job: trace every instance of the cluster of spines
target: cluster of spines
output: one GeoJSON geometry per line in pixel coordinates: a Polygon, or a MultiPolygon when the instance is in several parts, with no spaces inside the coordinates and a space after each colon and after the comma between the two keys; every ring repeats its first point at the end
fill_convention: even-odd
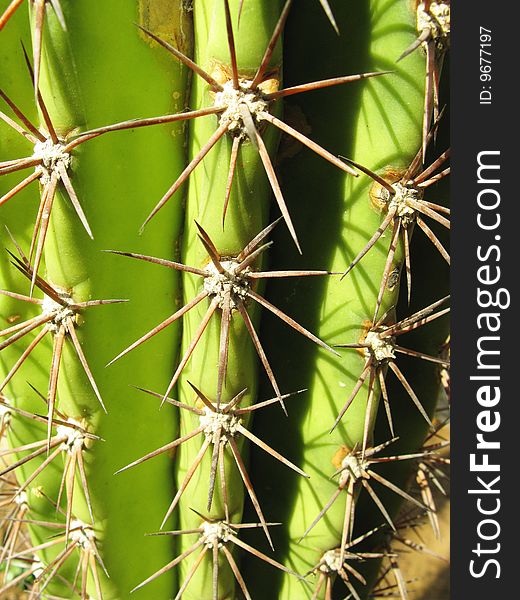
{"type": "MultiPolygon", "coordinates": [[[[55,564],[44,568],[41,577],[56,574],[60,566],[73,553],[67,547],[71,532],[84,526],[72,527],[72,496],[77,467],[92,519],[94,523],[82,461],[84,438],[96,438],[55,409],[56,389],[61,353],[66,335],[70,338],[101,405],[102,401],[75,332],[74,311],[112,300],[77,304],[38,275],[56,185],[61,181],[87,233],[92,234],[67,172],[71,150],[83,142],[108,132],[211,115],[222,115],[216,132],[159,202],[144,224],[164,205],[222,136],[231,130],[233,137],[233,149],[222,219],[224,225],[240,142],[247,138],[257,148],[283,217],[300,252],[300,246],[270,158],[256,124],[264,119],[297,139],[343,170],[357,176],[348,164],[370,175],[387,193],[380,201],[386,204],[387,216],[364,250],[354,260],[345,273],[362,258],[392,224],[392,237],[371,327],[359,344],[344,344],[365,352],[366,362],[355,388],[333,426],[337,425],[368,376],[369,386],[362,450],[352,449],[347,454],[369,464],[372,455],[386,445],[368,447],[369,418],[376,380],[380,382],[392,435],[393,427],[382,367],[389,366],[396,374],[418,408],[431,425],[420,403],[394,362],[394,352],[405,352],[446,366],[447,362],[396,346],[393,338],[443,315],[444,310],[430,317],[431,307],[397,323],[388,324],[378,316],[399,236],[403,234],[408,281],[410,287],[409,248],[410,223],[418,223],[446,259],[446,253],[420,216],[426,214],[447,227],[450,223],[438,213],[448,213],[444,207],[425,202],[420,195],[421,190],[447,174],[450,169],[434,174],[448,157],[447,151],[427,169],[423,165],[424,152],[435,130],[423,136],[423,147],[407,170],[399,179],[382,176],[349,159],[342,161],[269,113],[266,104],[286,95],[382,74],[369,73],[313,83],[265,94],[260,85],[291,5],[288,0],[262,62],[247,91],[257,92],[259,98],[245,99],[246,85],[239,77],[228,3],[224,2],[232,67],[232,99],[239,107],[238,126],[227,113],[229,106],[216,104],[213,108],[153,118],[127,121],[79,134],[70,140],[62,140],[57,136],[38,88],[41,46],[35,43],[33,79],[37,101],[49,134],[42,134],[23,114],[5,92],[0,93],[23,126],[2,113],[2,118],[35,146],[33,157],[8,161],[0,165],[0,174],[7,174],[23,168],[36,167],[36,171],[0,199],[1,205],[36,179],[40,179],[42,196],[28,259],[19,249],[19,257],[13,256],[14,264],[31,281],[29,297],[5,290],[4,294],[43,306],[49,298],[59,305],[52,314],[46,306],[42,316],[0,332],[5,338],[2,348],[42,325],[43,329],[12,368],[3,384],[3,388],[42,337],[49,332],[54,333],[54,350],[48,394],[44,400],[47,404],[47,417],[25,414],[13,408],[19,415],[47,422],[47,439],[40,442],[30,458],[47,453],[43,466],[51,463],[60,450],[70,454],[65,466],[57,504],[59,508],[62,491],[66,486],[68,501],[64,524],[66,548],[55,564]],[[78,444],[62,431],[67,427],[83,436],[78,444]],[[42,291],[45,299],[39,301],[32,296],[34,286],[42,291]],[[259,111],[253,103],[263,101],[259,111]]],[[[119,251],[115,252],[204,277],[205,285],[200,295],[123,352],[121,356],[164,328],[207,297],[211,299],[206,315],[162,398],[178,407],[196,412],[198,416],[244,414],[278,401],[284,406],[284,399],[246,308],[246,301],[252,299],[281,318],[300,333],[330,351],[334,350],[256,292],[255,280],[272,277],[334,275],[327,271],[254,271],[255,260],[270,244],[261,244],[273,228],[269,225],[235,257],[222,256],[203,228],[199,226],[200,239],[209,257],[208,267],[201,269],[162,259],[119,251]],[[228,404],[220,404],[225,379],[231,314],[237,311],[243,320],[276,394],[275,399],[240,410],[240,395],[228,404]],[[212,316],[218,309],[221,319],[218,384],[214,400],[208,399],[201,391],[193,388],[206,409],[197,409],[172,400],[168,396],[212,316]]],[[[233,438],[239,432],[295,470],[305,474],[241,425],[231,433],[220,419],[210,435],[202,425],[188,436],[202,434],[205,438],[198,462],[189,470],[192,476],[209,446],[213,444],[208,506],[210,510],[219,459],[221,485],[225,496],[225,473],[221,449],[229,445],[269,541],[268,527],[233,438]]],[[[340,570],[349,547],[355,543],[352,533],[354,499],[350,490],[341,544],[339,548],[340,570]]],[[[190,60],[154,34],[145,30],[147,34],[160,43],[207,81],[216,94],[224,91],[224,87],[190,60]]],[[[99,561],[97,551],[89,550],[88,558],[83,554],[78,565],[84,576],[88,567],[99,561]]],[[[380,460],[423,458],[420,469],[423,474],[430,450],[415,455],[392,457],[380,460]]],[[[38,3],[37,40],[41,38],[45,1],[38,3]]],[[[28,461],[26,457],[3,470],[3,475],[28,461]]],[[[426,133],[429,127],[430,101],[425,108],[426,133]]],[[[159,451],[166,451],[185,440],[180,438],[159,451]]],[[[97,592],[101,596],[97,572],[93,569],[97,592]]],[[[86,598],[85,575],[81,580],[82,595],[86,598]]],[[[162,525],[176,505],[175,498],[162,525]]],[[[358,479],[366,484],[365,469],[358,479]]],[[[24,447],[11,450],[14,454],[28,449],[24,447]]],[[[158,450],[131,465],[156,455],[158,450]]],[[[13,2],[6,15],[19,4],[13,2]]],[[[438,104],[435,104],[435,117],[439,117],[438,104]]],[[[330,17],[329,3],[323,3],[330,17]]],[[[238,568],[228,559],[232,571],[238,568]]],[[[428,43],[422,32],[420,42],[428,43]]],[[[241,528],[237,524],[226,523],[230,527],[241,528]]],[[[86,545],[76,541],[73,547],[86,545]]],[[[387,521],[395,529],[389,515],[387,521]]]]}

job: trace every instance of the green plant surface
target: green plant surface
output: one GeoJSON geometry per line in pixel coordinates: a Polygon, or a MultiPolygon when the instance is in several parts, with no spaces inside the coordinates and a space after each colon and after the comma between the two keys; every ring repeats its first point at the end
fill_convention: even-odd
{"type": "Polygon", "coordinates": [[[0,4],[0,243],[10,252],[0,259],[0,485],[8,515],[0,524],[0,595],[31,585],[34,596],[88,600],[157,599],[213,600],[369,598],[374,586],[409,597],[399,565],[382,578],[392,541],[403,527],[400,505],[437,527],[430,496],[411,486],[420,461],[438,460],[435,452],[422,446],[435,421],[440,369],[450,364],[438,355],[447,335],[446,303],[449,214],[445,181],[449,170],[443,90],[437,84],[449,42],[449,2],[285,0],[111,0],[96,8],[87,0],[17,0],[0,4]]]}
{"type": "MultiPolygon", "coordinates": [[[[221,255],[225,257],[237,256],[247,243],[267,225],[270,188],[257,151],[249,139],[243,141],[238,152],[237,170],[223,227],[222,222],[232,143],[232,136],[226,135],[211,152],[190,179],[186,211],[185,231],[182,256],[184,263],[201,267],[208,264],[207,253],[197,236],[197,223],[205,229],[221,255]]],[[[251,78],[259,65],[279,15],[278,2],[270,3],[246,3],[241,16],[240,28],[234,18],[234,27],[239,76],[251,78]]],[[[255,350],[243,320],[236,311],[230,322],[226,376],[221,401],[226,403],[243,390],[247,390],[240,407],[246,407],[256,400],[257,363],[255,350]]],[[[179,381],[180,399],[191,405],[196,397],[187,382],[193,383],[214,401],[218,383],[220,345],[221,315],[215,314],[208,326],[201,344],[197,346],[179,381]]],[[[196,3],[194,16],[197,63],[212,74],[222,65],[229,70],[229,53],[222,1],[196,3]]],[[[217,481],[211,512],[207,507],[208,474],[211,468],[211,452],[207,452],[203,463],[179,503],[181,516],[180,525],[185,530],[200,525],[200,517],[189,508],[209,517],[221,519],[226,517],[221,487],[217,481]]],[[[228,493],[228,511],[231,522],[240,522],[244,499],[244,489],[241,477],[228,444],[224,453],[225,477],[228,493]]],[[[186,598],[211,598],[212,559],[208,556],[185,594],[186,598]]],[[[216,117],[195,121],[190,131],[190,155],[194,157],[216,128],[216,117]]],[[[203,301],[184,322],[183,351],[187,348],[208,308],[209,301],[203,301]]],[[[200,449],[200,439],[182,446],[176,480],[179,486],[200,449]]],[[[229,564],[222,557],[219,579],[219,598],[233,598],[235,583],[229,564]]],[[[192,89],[192,107],[197,108],[213,104],[213,99],[204,82],[197,78],[192,89]]],[[[185,303],[200,292],[200,278],[186,274],[183,279],[185,303]]],[[[187,433],[198,424],[192,415],[184,413],[181,417],[181,433],[187,433]]],[[[183,536],[178,551],[183,551],[193,544],[195,536],[183,536]]],[[[272,155],[278,140],[270,133],[267,143],[272,155]]],[[[254,327],[258,328],[258,310],[254,307],[250,312],[254,327]]],[[[280,46],[272,62],[279,70],[280,46]]],[[[187,562],[181,570],[181,578],[185,577],[189,566],[187,562]]],[[[236,15],[237,3],[231,3],[231,13],[236,15]]],[[[238,441],[239,451],[243,450],[243,436],[238,441]]]]}
{"type": "MultiPolygon", "coordinates": [[[[306,123],[321,143],[379,173],[390,167],[397,169],[406,167],[415,155],[420,138],[424,59],[418,54],[406,65],[393,66],[393,59],[414,37],[413,13],[406,4],[364,3],[335,10],[340,23],[347,22],[344,34],[335,41],[326,27],[311,29],[315,44],[291,53],[291,38],[304,36],[316,11],[311,7],[294,14],[286,34],[286,70],[297,81],[316,77],[309,69],[310,64],[323,75],[323,64],[333,73],[340,71],[353,72],[396,69],[395,73],[359,85],[302,97],[289,110],[306,123]]],[[[285,450],[289,447],[298,464],[312,477],[308,480],[287,481],[287,474],[268,471],[261,455],[253,456],[253,469],[264,489],[271,491],[269,507],[290,524],[276,539],[277,548],[284,547],[287,563],[298,572],[307,572],[318,563],[323,552],[337,546],[341,538],[347,493],[343,493],[303,541],[299,540],[337,488],[337,479],[330,479],[338,467],[338,455],[342,446],[352,449],[363,442],[368,379],[336,429],[329,434],[339,412],[345,404],[363,368],[364,358],[359,351],[343,350],[337,359],[312,347],[305,347],[296,337],[280,343],[283,333],[276,323],[270,321],[264,331],[275,360],[285,364],[284,385],[288,388],[304,385],[310,392],[291,410],[292,436],[288,435],[287,428],[269,429],[269,417],[259,416],[257,426],[269,430],[269,442],[285,450]]],[[[303,260],[341,272],[366,244],[384,217],[371,203],[368,192],[373,183],[365,177],[354,180],[317,161],[311,154],[303,151],[297,157],[285,160],[283,180],[288,201],[298,205],[297,228],[306,251],[303,260]]],[[[317,334],[331,344],[357,343],[372,318],[390,242],[388,233],[343,281],[336,279],[325,280],[316,290],[315,282],[273,286],[268,297],[279,306],[294,306],[298,317],[308,312],[317,320],[317,334]]],[[[312,597],[313,586],[305,586],[289,577],[275,583],[266,572],[256,578],[259,596],[280,585],[280,598],[312,597]]],[[[292,268],[301,267],[303,261],[275,243],[272,260],[292,268]]],[[[386,292],[380,316],[396,302],[399,285],[386,292]]],[[[401,271],[402,251],[396,254],[392,270],[401,271]]],[[[396,418],[397,435],[402,431],[396,418]]]]}
{"type": "MultiPolygon", "coordinates": [[[[162,512],[173,486],[168,460],[157,461],[142,474],[122,474],[115,485],[114,472],[138,454],[149,450],[148,427],[156,430],[156,442],[173,436],[178,426],[174,412],[166,422],[148,401],[140,399],[129,383],[150,387],[166,385],[166,367],[174,358],[178,331],[175,327],[152,343],[152,354],[131,356],[124,363],[105,369],[106,364],[128,340],[138,336],[156,317],[147,310],[151,293],[157,313],[170,311],[177,301],[178,277],[153,270],[143,273],[139,265],[122,263],[116,258],[99,251],[124,246],[131,240],[134,249],[158,254],[175,252],[182,218],[178,205],[166,208],[153,236],[137,237],[138,223],[143,220],[150,202],[175,173],[183,169],[185,144],[182,124],[112,134],[89,142],[74,154],[72,177],[94,235],[94,242],[86,234],[66,195],[59,190],[55,199],[46,247],[46,275],[53,284],[69,291],[76,301],[124,297],[132,300],[128,304],[87,309],[77,330],[83,350],[108,409],[105,415],[68,339],[60,368],[57,405],[67,416],[86,420],[89,431],[103,438],[85,452],[85,465],[95,519],[95,533],[111,580],[106,579],[98,566],[106,599],[125,596],[146,568],[139,554],[143,535],[158,526],[155,514],[162,512]],[[119,561],[121,547],[125,549],[125,562],[119,561]],[[153,496],[148,491],[157,485],[153,496]]],[[[67,24],[66,35],[47,8],[42,64],[41,89],[53,121],[63,136],[88,128],[149,114],[171,113],[182,109],[186,79],[186,71],[139,35],[133,23],[142,19],[147,26],[156,25],[156,20],[124,2],[115,2],[105,6],[103,22],[87,2],[61,2],[67,24]],[[53,84],[61,69],[72,75],[58,87],[53,84]]],[[[16,385],[24,391],[9,387],[5,392],[21,406],[43,413],[39,399],[28,404],[27,396],[34,395],[21,376],[16,385]]],[[[63,468],[55,468],[53,485],[44,483],[42,474],[30,487],[42,486],[49,497],[56,499],[63,468]]],[[[91,522],[77,477],[73,511],[77,518],[91,522]]],[[[154,544],[154,555],[149,564],[161,564],[169,555],[169,543],[165,539],[154,544]]],[[[49,501],[39,501],[39,519],[54,520],[56,510],[49,501]]],[[[26,378],[44,394],[48,385],[44,374],[36,377],[28,370],[26,378]]],[[[164,27],[177,27],[177,40],[182,42],[180,11],[164,27]]],[[[150,593],[164,594],[171,584],[166,580],[153,586],[150,593]]],[[[51,365],[49,343],[44,357],[38,359],[38,365],[51,365]]],[[[32,460],[22,477],[27,477],[37,465],[32,460]]],[[[26,344],[18,342],[14,355],[17,359],[26,344]]],[[[10,200],[13,210],[20,207],[21,197],[10,200]]],[[[22,442],[30,437],[16,423],[22,442]]],[[[17,290],[26,294],[27,282],[17,290]]],[[[28,74],[20,80],[31,82],[28,74]]],[[[32,197],[38,194],[33,183],[32,197]]]]}

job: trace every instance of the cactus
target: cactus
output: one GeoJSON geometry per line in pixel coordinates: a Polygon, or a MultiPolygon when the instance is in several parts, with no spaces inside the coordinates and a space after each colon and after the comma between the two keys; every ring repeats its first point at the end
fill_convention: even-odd
{"type": "Polygon", "coordinates": [[[445,230],[450,228],[443,183],[449,172],[440,70],[449,46],[449,2],[286,0],[109,1],[96,6],[86,0],[18,0],[0,3],[0,239],[7,252],[0,259],[0,473],[2,492],[0,595],[26,590],[31,597],[112,600],[131,597],[224,600],[237,598],[322,599],[408,593],[393,541],[418,551],[428,551],[404,532],[425,517],[439,533],[432,487],[439,484],[439,467],[445,464],[434,414],[442,370],[450,366],[440,347],[447,335],[445,230]],[[422,230],[435,251],[422,245],[414,226],[422,230]]]}

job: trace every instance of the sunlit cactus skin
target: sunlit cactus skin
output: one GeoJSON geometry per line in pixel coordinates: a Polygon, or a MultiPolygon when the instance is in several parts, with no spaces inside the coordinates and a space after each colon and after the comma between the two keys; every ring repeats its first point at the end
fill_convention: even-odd
{"type": "Polygon", "coordinates": [[[449,226],[445,179],[449,172],[440,77],[449,42],[449,27],[440,45],[435,27],[427,36],[424,13],[449,10],[449,3],[412,2],[295,0],[149,0],[133,3],[111,0],[96,8],[87,0],[25,0],[0,3],[0,242],[7,251],[0,259],[0,471],[5,515],[0,532],[0,595],[31,586],[33,597],[109,600],[136,598],[203,600],[367,598],[389,559],[396,593],[407,599],[406,583],[387,547],[400,505],[425,513],[436,528],[429,496],[410,488],[418,463],[432,459],[439,371],[450,363],[438,353],[447,333],[447,230],[449,226]],[[436,277],[425,275],[430,260],[436,277]],[[400,193],[412,198],[405,208],[400,193]]]}

